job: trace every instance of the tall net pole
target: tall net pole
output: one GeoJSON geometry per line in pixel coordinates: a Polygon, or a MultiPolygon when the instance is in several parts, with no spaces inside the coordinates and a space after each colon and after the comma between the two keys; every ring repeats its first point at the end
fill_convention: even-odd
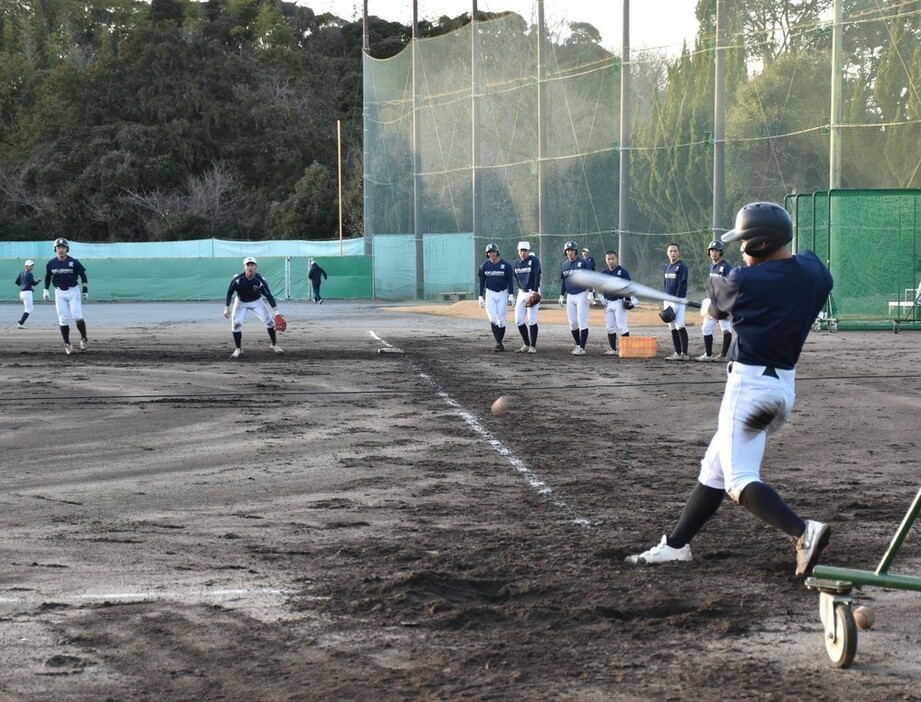
{"type": "Polygon", "coordinates": [[[618,255],[623,259],[624,233],[629,227],[629,216],[628,211],[630,180],[630,144],[631,140],[630,119],[630,34],[629,29],[630,21],[630,0],[623,0],[622,45],[621,79],[620,84],[620,108],[619,149],[618,153],[619,169],[618,231],[617,242],[618,255]]]}

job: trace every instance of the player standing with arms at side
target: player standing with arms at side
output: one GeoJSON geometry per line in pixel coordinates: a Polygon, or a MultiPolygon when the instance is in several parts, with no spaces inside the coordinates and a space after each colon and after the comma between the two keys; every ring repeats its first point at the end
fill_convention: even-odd
{"type": "Polygon", "coordinates": [[[529,241],[520,241],[517,246],[519,257],[513,265],[514,275],[518,282],[519,290],[515,307],[515,322],[524,343],[516,352],[523,353],[537,353],[536,345],[538,334],[537,314],[540,306],[539,302],[530,306],[526,304],[532,292],[540,294],[541,274],[541,264],[538,257],[531,251],[531,247],[529,241]]]}
{"type": "MultiPolygon", "coordinates": [[[[705,353],[695,359],[699,361],[726,361],[732,339],[732,326],[728,319],[715,320],[712,316],[703,315],[701,329],[705,346],[705,353]],[[713,331],[717,321],[723,333],[721,354],[717,357],[713,353],[713,331]]],[[[732,266],[723,259],[724,245],[721,241],[715,240],[708,245],[708,254],[712,262],[709,268],[708,278],[725,277],[732,270],[732,266]]]]}
{"type": "Polygon", "coordinates": [[[491,243],[486,246],[486,260],[479,269],[479,306],[486,309],[487,314],[496,343],[493,351],[501,352],[505,350],[503,341],[506,330],[506,317],[507,307],[514,304],[514,282],[512,266],[506,261],[500,258],[498,244],[491,243]]]}
{"type": "Polygon", "coordinates": [[[311,285],[313,300],[315,304],[322,304],[323,300],[320,294],[321,278],[324,280],[328,278],[327,272],[314,261],[310,265],[307,276],[311,285]]]}
{"type": "Polygon", "coordinates": [[[35,279],[32,272],[34,265],[33,260],[27,260],[24,265],[24,270],[17,276],[15,283],[20,289],[19,297],[22,302],[24,307],[24,311],[17,324],[17,329],[24,329],[26,320],[34,309],[33,298],[33,288],[39,283],[41,279],[35,279]]]}
{"type": "MultiPolygon", "coordinates": [[[[673,242],[668,244],[666,252],[669,262],[664,268],[664,291],[668,294],[683,299],[687,298],[688,276],[688,268],[680,258],[680,250],[678,244],[673,242]]],[[[689,339],[685,323],[686,303],[664,302],[664,308],[670,307],[674,310],[675,318],[668,323],[672,338],[675,352],[665,359],[671,361],[690,361],[688,353],[689,339]]]]}
{"type": "MultiPolygon", "coordinates": [[[[632,309],[635,304],[629,296],[625,299],[623,296],[612,293],[605,293],[602,298],[605,305],[605,324],[610,348],[604,355],[613,356],[618,355],[617,340],[618,331],[621,337],[629,337],[629,329],[627,323],[627,310],[632,309]]],[[[631,280],[629,272],[619,264],[616,251],[608,250],[605,255],[605,260],[607,267],[601,274],[609,275],[627,281],[631,280]]]]}
{"type": "Polygon", "coordinates": [[[251,311],[265,323],[271,343],[269,348],[276,353],[282,353],[283,349],[277,343],[274,317],[278,312],[276,302],[265,279],[256,272],[257,260],[253,257],[245,257],[244,262],[244,271],[234,276],[227,290],[223,317],[232,319],[232,332],[235,348],[231,358],[236,359],[243,355],[242,342],[242,325],[247,310],[251,311]],[[235,292],[236,294],[231,313],[231,300],[235,292]]]}
{"type": "Polygon", "coordinates": [[[716,512],[727,493],[756,517],[789,535],[796,545],[796,575],[809,575],[830,537],[830,527],[822,522],[802,519],[773,488],[761,481],[761,468],[767,437],[781,427],[791,414],[794,402],[794,368],[813,323],[834,285],[831,274],[814,253],[808,251],[793,255],[787,247],[793,236],[792,218],[779,204],[758,201],[743,207],[737,214],[734,229],[721,236],[725,243],[742,240],[741,252],[746,267],[734,268],[728,276],[708,279],[709,307],[705,312],[717,318],[732,318],[737,339],[730,364],[716,432],[701,462],[698,480],[673,531],[647,552],[627,557],[627,563],[644,564],[691,560],[690,542],[716,512]]]}
{"type": "Polygon", "coordinates": [[[81,336],[79,344],[80,350],[86,350],[88,342],[85,322],[83,318],[81,300],[88,298],[88,282],[85,268],[79,261],[69,255],[69,242],[63,238],[59,238],[54,241],[55,257],[47,262],[43,300],[49,300],[49,286],[53,284],[55,288],[55,305],[59,320],[60,331],[64,342],[65,353],[70,355],[73,350],[70,340],[70,322],[74,320],[81,336]],[[78,282],[78,277],[82,283],[82,299],[78,282]]]}
{"type": "Polygon", "coordinates": [[[564,246],[564,251],[566,258],[561,267],[561,273],[562,287],[559,302],[560,306],[565,305],[572,335],[576,344],[571,355],[585,355],[588,335],[589,291],[570,284],[568,279],[575,270],[589,270],[589,263],[583,258],[578,257],[578,247],[575,241],[567,241],[564,246]]]}

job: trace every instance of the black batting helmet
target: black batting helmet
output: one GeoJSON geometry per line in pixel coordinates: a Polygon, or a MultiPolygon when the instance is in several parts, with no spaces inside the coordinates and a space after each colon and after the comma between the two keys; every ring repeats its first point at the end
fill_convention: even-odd
{"type": "Polygon", "coordinates": [[[491,243],[486,246],[485,253],[487,254],[491,252],[495,252],[497,253],[499,252],[499,248],[497,244],[495,243],[491,243]]]}
{"type": "Polygon", "coordinates": [[[712,240],[708,246],[708,252],[715,249],[721,252],[724,251],[725,246],[722,242],[717,240],[712,240]]]}
{"type": "Polygon", "coordinates": [[[745,253],[755,257],[767,256],[791,241],[793,237],[793,224],[789,214],[782,206],[769,202],[754,202],[746,205],[739,210],[736,216],[734,229],[722,235],[722,241],[728,243],[739,240],[746,240],[745,253]]]}
{"type": "Polygon", "coordinates": [[[65,246],[69,251],[69,243],[66,239],[62,237],[63,238],[58,238],[54,241],[53,248],[57,248],[59,246],[65,246]]]}
{"type": "Polygon", "coordinates": [[[567,250],[571,249],[575,251],[578,251],[578,246],[576,242],[572,240],[568,240],[564,245],[564,252],[567,250]]]}

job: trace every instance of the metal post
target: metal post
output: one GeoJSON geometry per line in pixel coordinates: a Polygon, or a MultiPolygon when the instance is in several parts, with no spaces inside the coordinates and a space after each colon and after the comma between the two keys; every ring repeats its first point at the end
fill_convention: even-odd
{"type": "Polygon", "coordinates": [[[716,27],[714,91],[713,163],[713,194],[711,220],[712,237],[717,238],[727,229],[721,225],[724,215],[724,155],[725,135],[724,112],[725,70],[726,21],[725,12],[725,0],[717,0],[716,27]]]}
{"type": "Polygon", "coordinates": [[[841,0],[834,0],[834,20],[832,38],[831,76],[830,136],[829,141],[829,190],[841,188],[841,159],[840,128],[842,113],[841,95],[842,91],[842,11],[841,0]]]}
{"type": "Polygon", "coordinates": [[[362,29],[363,33],[362,48],[362,57],[363,69],[362,73],[363,93],[363,106],[362,110],[363,120],[363,224],[364,254],[371,255],[372,251],[371,239],[372,235],[370,219],[370,176],[369,172],[370,156],[370,142],[369,133],[370,115],[368,109],[368,97],[370,93],[368,85],[370,70],[370,59],[368,17],[368,0],[363,0],[362,29]]]}
{"type": "Polygon", "coordinates": [[[480,249],[478,243],[481,232],[481,203],[480,180],[478,176],[480,161],[480,155],[477,124],[478,120],[479,93],[480,87],[479,83],[478,58],[478,39],[477,0],[472,0],[471,31],[471,140],[472,215],[471,226],[473,240],[473,270],[477,271],[479,260],[478,253],[480,249]]]}
{"type": "Polygon", "coordinates": [[[416,299],[424,299],[424,250],[423,246],[421,204],[422,194],[421,171],[422,167],[421,158],[419,113],[418,94],[419,66],[418,0],[413,0],[412,38],[411,42],[412,50],[412,101],[413,105],[412,128],[413,176],[413,212],[415,255],[415,283],[416,299]]]}
{"type": "Polygon", "coordinates": [[[545,137],[543,125],[544,102],[543,87],[544,73],[543,66],[544,20],[544,7],[543,0],[538,0],[537,63],[537,162],[538,214],[537,221],[538,257],[544,261],[543,240],[545,230],[544,226],[545,198],[544,177],[542,165],[543,155],[545,151],[545,137]]]}
{"type": "Polygon", "coordinates": [[[630,10],[630,0],[623,0],[622,53],[620,91],[620,118],[619,141],[619,191],[617,248],[620,261],[624,263],[624,233],[629,227],[630,151],[631,136],[630,113],[630,74],[631,70],[630,55],[630,34],[629,30],[630,10]]]}

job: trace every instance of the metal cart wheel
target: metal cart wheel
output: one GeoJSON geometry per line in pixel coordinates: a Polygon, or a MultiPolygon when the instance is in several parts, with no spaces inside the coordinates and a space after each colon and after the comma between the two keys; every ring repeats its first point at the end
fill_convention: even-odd
{"type": "Polygon", "coordinates": [[[821,331],[821,322],[817,320],[812,326],[812,331],[817,333],[821,331]]]}
{"type": "Polygon", "coordinates": [[[829,332],[834,333],[838,332],[838,326],[837,321],[831,321],[829,324],[828,328],[829,332]]]}
{"type": "Polygon", "coordinates": [[[834,666],[838,668],[846,668],[850,666],[856,656],[858,632],[852,609],[847,603],[835,603],[834,608],[835,623],[834,634],[826,633],[826,650],[834,666]]]}
{"type": "Polygon", "coordinates": [[[900,330],[900,324],[898,320],[894,320],[893,323],[893,332],[894,334],[898,334],[900,330]]]}

